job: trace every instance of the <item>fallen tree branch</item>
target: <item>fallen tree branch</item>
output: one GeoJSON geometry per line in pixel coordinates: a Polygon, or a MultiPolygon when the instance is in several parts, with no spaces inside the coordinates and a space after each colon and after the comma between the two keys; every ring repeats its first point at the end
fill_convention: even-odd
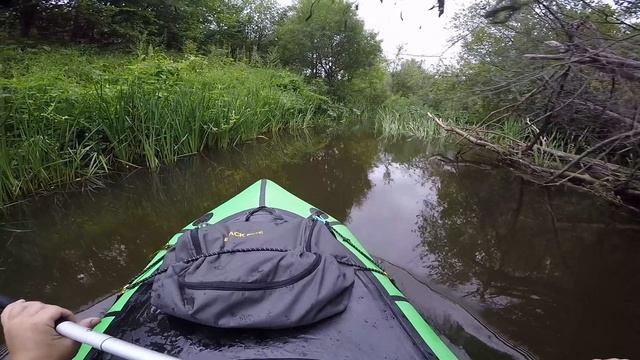
{"type": "Polygon", "coordinates": [[[499,154],[503,154],[503,151],[498,147],[490,143],[483,140],[478,139],[459,129],[454,127],[448,126],[441,121],[440,119],[428,112],[427,111],[427,115],[443,129],[448,132],[452,132],[457,134],[463,138],[474,144],[482,147],[487,148],[499,154]]]}
{"type": "Polygon", "coordinates": [[[626,137],[630,137],[640,133],[640,129],[634,130],[617,135],[607,139],[595,145],[588,149],[571,161],[546,181],[551,182],[563,173],[570,169],[574,165],[584,158],[589,154],[602,147],[608,144],[618,140],[626,137]]]}
{"type": "Polygon", "coordinates": [[[573,103],[580,105],[589,109],[594,110],[601,113],[606,116],[617,120],[633,127],[636,128],[640,127],[640,124],[632,119],[628,118],[609,110],[607,110],[603,107],[586,101],[577,100],[573,100],[573,103]]]}
{"type": "MultiPolygon", "coordinates": [[[[562,151],[537,145],[530,151],[523,151],[521,147],[522,141],[518,141],[510,146],[498,146],[484,139],[480,135],[472,134],[460,128],[447,124],[431,113],[426,114],[440,127],[447,132],[452,133],[473,144],[491,151],[499,155],[500,160],[528,174],[537,174],[539,178],[549,178],[541,181],[533,180],[539,184],[547,186],[557,185],[569,182],[573,185],[587,190],[608,200],[632,210],[640,212],[640,209],[631,204],[640,200],[640,181],[633,169],[603,161],[599,157],[591,159],[588,155],[607,145],[625,138],[629,138],[640,134],[640,129],[636,129],[614,136],[595,145],[579,155],[572,154],[562,151]],[[532,159],[535,151],[543,152],[554,156],[558,163],[558,167],[547,167],[533,164],[532,159]],[[579,171],[569,171],[572,167],[579,166],[579,171]],[[631,202],[626,202],[622,195],[630,197],[631,202]],[[553,183],[551,181],[562,177],[560,181],[553,183]]],[[[486,132],[483,128],[476,132],[486,132]]]]}

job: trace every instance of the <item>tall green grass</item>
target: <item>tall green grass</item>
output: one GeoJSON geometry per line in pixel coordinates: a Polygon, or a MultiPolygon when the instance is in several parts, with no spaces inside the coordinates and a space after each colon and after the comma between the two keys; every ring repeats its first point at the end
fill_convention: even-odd
{"type": "Polygon", "coordinates": [[[149,52],[135,56],[121,55],[101,55],[89,50],[47,49],[21,51],[16,48],[0,48],[0,205],[25,194],[32,193],[80,180],[94,181],[121,164],[135,164],[154,168],[211,146],[223,148],[263,135],[268,135],[284,130],[300,130],[328,120],[329,114],[335,113],[329,100],[304,83],[302,78],[282,70],[258,68],[217,58],[193,57],[173,57],[149,52]]]}
{"type": "MultiPolygon", "coordinates": [[[[441,137],[448,134],[426,115],[431,110],[423,105],[411,104],[408,99],[396,97],[384,104],[378,111],[375,121],[375,130],[381,137],[394,139],[401,138],[413,137],[425,140],[441,137]]],[[[537,129],[514,118],[508,118],[501,121],[488,124],[479,124],[463,112],[440,114],[441,118],[448,124],[459,128],[483,139],[493,144],[506,147],[522,147],[536,135],[537,129]]],[[[556,132],[552,131],[547,135],[542,137],[539,141],[540,145],[544,147],[572,154],[576,153],[576,144],[583,144],[586,133],[576,139],[570,141],[556,132]]],[[[533,164],[550,168],[559,167],[562,161],[550,152],[534,149],[531,158],[533,164]]]]}
{"type": "Polygon", "coordinates": [[[396,139],[402,137],[415,137],[423,139],[433,137],[439,135],[440,131],[436,124],[427,117],[427,108],[411,104],[410,100],[403,97],[394,96],[388,99],[378,110],[374,118],[375,130],[384,138],[396,139]]]}
{"type": "Polygon", "coordinates": [[[415,137],[423,139],[439,136],[441,132],[440,128],[426,115],[426,110],[410,107],[403,109],[396,109],[384,107],[378,110],[378,114],[375,118],[375,123],[376,131],[384,137],[393,139],[401,137],[415,137]]]}

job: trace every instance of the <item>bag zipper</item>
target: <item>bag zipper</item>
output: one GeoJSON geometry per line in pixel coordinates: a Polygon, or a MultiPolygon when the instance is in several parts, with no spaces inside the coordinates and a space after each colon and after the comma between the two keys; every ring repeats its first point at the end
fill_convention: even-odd
{"type": "Polygon", "coordinates": [[[272,290],[288,286],[300,281],[310,275],[319,267],[321,260],[321,256],[318,254],[314,254],[315,258],[309,266],[299,273],[287,279],[270,282],[243,282],[221,281],[193,282],[184,281],[184,277],[179,278],[179,283],[187,289],[198,290],[240,291],[272,290]]]}
{"type": "Polygon", "coordinates": [[[196,256],[202,254],[202,248],[199,239],[199,228],[195,228],[191,230],[190,231],[189,236],[196,255],[196,256]]]}
{"type": "Polygon", "coordinates": [[[313,235],[314,230],[318,222],[316,218],[314,216],[313,220],[313,224],[312,224],[304,246],[305,250],[305,251],[310,252],[311,250],[311,242],[313,235]]]}

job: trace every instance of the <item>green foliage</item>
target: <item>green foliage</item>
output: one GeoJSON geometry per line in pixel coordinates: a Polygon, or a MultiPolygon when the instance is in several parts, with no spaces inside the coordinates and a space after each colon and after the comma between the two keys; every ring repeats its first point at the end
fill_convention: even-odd
{"type": "Polygon", "coordinates": [[[391,71],[391,88],[394,95],[407,99],[412,106],[422,107],[426,105],[434,111],[441,113],[473,113],[478,105],[474,98],[469,98],[469,94],[464,91],[471,85],[466,83],[466,78],[457,68],[445,67],[438,69],[426,69],[421,61],[412,60],[397,61],[391,71]]]}
{"type": "Polygon", "coordinates": [[[79,180],[94,181],[98,175],[105,174],[119,164],[141,164],[152,168],[211,146],[226,147],[265,134],[271,134],[284,129],[305,129],[335,113],[332,103],[305,84],[301,77],[284,71],[254,68],[240,63],[231,63],[194,56],[176,58],[157,53],[136,57],[121,55],[106,56],[79,50],[42,50],[16,54],[15,49],[0,49],[0,57],[6,66],[1,73],[0,86],[0,204],[23,194],[35,192],[79,180]]]}
{"type": "MultiPolygon", "coordinates": [[[[455,98],[459,109],[467,112],[480,119],[493,111],[520,101],[533,89],[544,84],[544,79],[551,77],[556,69],[546,62],[526,59],[523,54],[555,54],[558,50],[547,45],[550,40],[559,43],[578,41],[569,39],[567,34],[573,32],[581,43],[597,42],[592,47],[610,49],[616,46],[614,39],[619,38],[618,43],[625,44],[625,37],[634,38],[617,19],[626,17],[623,7],[616,8],[598,1],[564,0],[548,4],[545,9],[542,3],[533,3],[521,8],[509,22],[504,24],[489,24],[484,17],[485,11],[494,2],[490,0],[480,0],[456,15],[453,22],[457,31],[457,38],[462,40],[458,66],[437,69],[434,73],[437,78],[436,84],[446,87],[434,93],[440,98],[434,98],[435,108],[448,104],[447,99],[455,98]],[[613,43],[606,45],[602,42],[610,39],[613,43]],[[455,88],[446,83],[452,81],[456,83],[455,88]],[[576,28],[567,33],[563,28],[576,28]]],[[[531,97],[529,102],[521,104],[514,115],[520,116],[521,121],[534,114],[534,118],[545,111],[543,104],[548,102],[548,92],[541,92],[539,97],[531,97]]],[[[603,86],[602,92],[607,92],[611,84],[595,81],[594,86],[603,86]]],[[[629,42],[622,48],[632,49],[633,43],[629,42]]],[[[568,88],[569,93],[579,90],[568,88]]]]}
{"type": "Polygon", "coordinates": [[[170,2],[163,0],[78,0],[70,1],[36,0],[26,1],[8,0],[4,8],[0,5],[0,19],[4,19],[9,33],[19,34],[23,37],[35,37],[39,39],[80,42],[114,46],[129,47],[143,41],[169,49],[182,50],[187,46],[189,51],[193,51],[194,45],[202,51],[212,44],[220,47],[228,46],[234,55],[250,53],[254,47],[264,55],[273,44],[275,26],[283,17],[284,11],[275,0],[174,0],[170,2]]]}
{"type": "Polygon", "coordinates": [[[213,44],[219,47],[227,47],[231,56],[237,59],[245,57],[251,57],[252,52],[256,52],[262,56],[266,56],[275,45],[275,27],[284,20],[286,13],[275,0],[217,0],[218,4],[216,10],[207,15],[213,19],[210,24],[206,24],[204,33],[200,43],[203,48],[213,44]]]}
{"type": "Polygon", "coordinates": [[[423,67],[421,62],[411,59],[400,63],[398,68],[393,70],[391,73],[392,85],[392,90],[394,94],[408,98],[415,98],[417,102],[421,102],[425,100],[424,98],[429,91],[431,77],[423,67]]]}
{"type": "MultiPolygon", "coordinates": [[[[578,59],[585,53],[604,51],[608,56],[632,63],[639,57],[637,17],[625,12],[636,8],[631,2],[619,1],[614,4],[595,1],[569,0],[525,3],[507,23],[491,24],[483,15],[495,2],[491,0],[479,0],[458,14],[452,22],[457,32],[455,39],[461,46],[457,65],[439,66],[425,70],[420,62],[410,60],[402,62],[397,60],[391,72],[393,95],[405,99],[407,109],[386,106],[380,113],[376,123],[379,130],[388,135],[407,134],[423,136],[433,133],[417,114],[425,108],[485,139],[499,145],[520,147],[535,140],[538,144],[571,153],[579,153],[613,135],[627,130],[629,121],[637,108],[638,90],[637,81],[620,74],[622,65],[593,62],[581,63],[578,59]],[[546,54],[526,57],[525,54],[546,54]]],[[[623,165],[631,164],[637,150],[632,146],[609,147],[611,155],[602,159],[623,165]],[[617,157],[617,152],[626,154],[617,157]]],[[[548,153],[536,153],[533,162],[549,166],[558,163],[558,159],[550,159],[548,153]]]]}
{"type": "Polygon", "coordinates": [[[282,64],[310,78],[323,79],[331,90],[333,95],[340,99],[345,99],[348,80],[355,76],[357,72],[379,64],[381,56],[381,48],[375,34],[364,29],[363,23],[357,16],[356,10],[345,0],[326,1],[308,0],[301,0],[293,5],[293,13],[277,30],[279,58],[282,64]]]}
{"type": "Polygon", "coordinates": [[[345,103],[350,107],[355,109],[360,112],[363,117],[367,117],[371,115],[370,113],[374,111],[391,96],[391,82],[389,77],[384,68],[380,65],[361,70],[356,72],[346,85],[346,99],[345,103]]]}

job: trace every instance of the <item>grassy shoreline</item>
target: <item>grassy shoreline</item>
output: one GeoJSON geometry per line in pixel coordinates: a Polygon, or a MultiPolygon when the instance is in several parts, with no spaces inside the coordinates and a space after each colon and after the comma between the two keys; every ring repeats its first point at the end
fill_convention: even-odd
{"type": "MultiPolygon", "coordinates": [[[[394,106],[382,107],[378,112],[375,118],[375,130],[382,138],[392,138],[411,137],[424,140],[451,135],[430,118],[429,113],[439,114],[448,124],[469,132],[497,146],[507,147],[521,144],[534,135],[534,129],[523,125],[514,119],[508,119],[500,123],[486,124],[476,122],[463,112],[440,114],[426,106],[407,105],[400,107],[394,106]]],[[[549,136],[544,137],[541,142],[544,146],[557,151],[575,155],[575,146],[555,132],[550,132],[549,136]]],[[[560,166],[558,160],[550,154],[533,151],[531,161],[536,165],[554,167],[560,166]]]]}
{"type": "Polygon", "coordinates": [[[100,54],[90,49],[53,49],[47,48],[20,50],[14,47],[0,48],[0,171],[0,206],[23,196],[78,181],[94,181],[122,164],[132,164],[153,168],[175,161],[178,157],[199,152],[208,147],[224,148],[266,134],[287,130],[299,130],[326,123],[336,113],[330,100],[304,82],[302,77],[283,70],[256,67],[222,58],[212,58],[193,56],[171,56],[149,52],[143,55],[100,54]]]}
{"type": "Polygon", "coordinates": [[[614,204],[636,212],[640,212],[640,185],[634,168],[606,162],[597,157],[589,157],[587,153],[579,151],[580,147],[588,147],[583,138],[573,139],[566,139],[559,132],[549,131],[549,135],[540,137],[538,145],[530,146],[530,139],[536,135],[537,129],[531,126],[525,126],[519,121],[508,119],[500,123],[492,123],[474,122],[461,113],[456,116],[433,116],[427,107],[408,107],[399,111],[393,108],[383,107],[375,118],[376,130],[381,137],[394,139],[406,137],[411,137],[424,140],[451,136],[458,141],[468,143],[473,147],[485,149],[496,155],[498,162],[514,170],[529,180],[544,186],[569,185],[585,190],[614,204]]]}

